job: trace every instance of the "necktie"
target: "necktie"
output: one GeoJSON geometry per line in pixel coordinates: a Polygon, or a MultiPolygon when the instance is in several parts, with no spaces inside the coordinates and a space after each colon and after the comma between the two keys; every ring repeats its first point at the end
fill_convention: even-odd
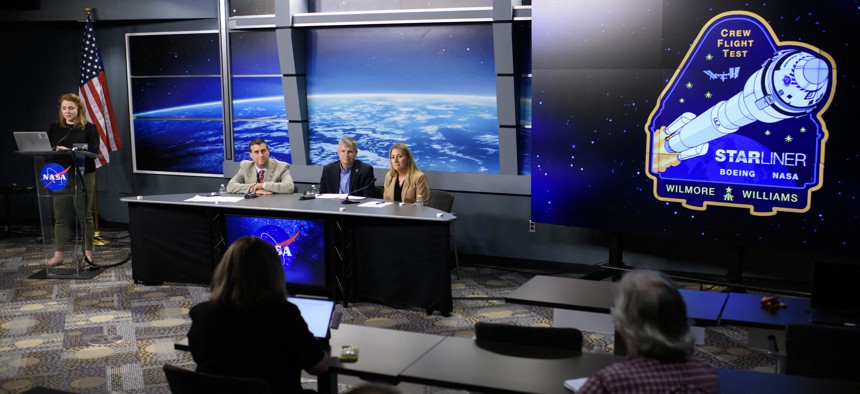
{"type": "Polygon", "coordinates": [[[258,173],[258,178],[257,183],[263,183],[265,169],[261,169],[258,173]]]}

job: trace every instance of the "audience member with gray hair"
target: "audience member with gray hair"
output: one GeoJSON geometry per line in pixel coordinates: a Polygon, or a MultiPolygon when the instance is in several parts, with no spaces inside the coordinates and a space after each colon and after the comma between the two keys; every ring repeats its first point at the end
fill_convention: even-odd
{"type": "Polygon", "coordinates": [[[612,312],[617,330],[628,349],[628,359],[621,363],[614,364],[603,369],[590,378],[576,393],[719,393],[719,383],[716,371],[709,363],[692,358],[695,343],[687,316],[685,302],[669,278],[659,272],[647,270],[638,270],[627,273],[619,283],[612,312]]]}

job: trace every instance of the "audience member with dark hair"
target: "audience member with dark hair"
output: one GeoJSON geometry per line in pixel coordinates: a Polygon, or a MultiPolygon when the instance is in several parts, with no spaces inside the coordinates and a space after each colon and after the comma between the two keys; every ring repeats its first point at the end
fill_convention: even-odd
{"type": "Polygon", "coordinates": [[[589,378],[577,393],[719,393],[719,382],[715,369],[704,361],[693,359],[694,342],[686,312],[685,302],[671,281],[664,275],[656,271],[639,270],[627,273],[619,284],[612,312],[617,329],[628,348],[629,355],[627,361],[608,366],[589,378]]]}
{"type": "Polygon", "coordinates": [[[310,332],[297,307],[288,301],[284,272],[275,248],[258,237],[241,237],[229,247],[216,268],[212,282],[210,299],[193,307],[190,312],[192,323],[188,335],[189,344],[198,372],[264,379],[269,383],[275,393],[303,393],[300,381],[302,369],[317,376],[328,371],[328,357],[310,332]]]}

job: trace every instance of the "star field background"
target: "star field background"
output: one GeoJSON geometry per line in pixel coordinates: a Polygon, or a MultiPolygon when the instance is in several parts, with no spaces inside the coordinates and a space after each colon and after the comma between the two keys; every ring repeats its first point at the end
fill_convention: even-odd
{"type": "Polygon", "coordinates": [[[860,207],[856,202],[860,193],[860,134],[856,133],[856,117],[860,104],[857,88],[859,63],[851,53],[860,38],[860,6],[857,1],[823,2],[784,1],[774,2],[652,0],[631,2],[621,0],[572,2],[562,0],[537,2],[533,7],[532,218],[538,222],[602,229],[663,237],[709,241],[721,245],[759,246],[849,256],[860,255],[859,235],[860,207]],[[652,181],[645,175],[646,121],[658,98],[703,26],[714,16],[730,10],[745,10],[758,14],[768,22],[780,40],[802,41],[828,52],[835,59],[837,84],[833,101],[823,116],[831,135],[827,145],[822,189],[812,193],[812,208],[804,214],[782,213],[767,217],[752,216],[745,208],[710,207],[703,211],[690,210],[677,203],[660,202],[654,198],[652,181]]]}

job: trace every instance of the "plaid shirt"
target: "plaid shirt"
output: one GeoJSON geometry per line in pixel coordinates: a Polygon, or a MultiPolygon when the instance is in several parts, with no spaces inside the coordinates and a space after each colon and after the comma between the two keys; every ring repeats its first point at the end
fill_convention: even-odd
{"type": "Polygon", "coordinates": [[[662,362],[656,359],[641,357],[633,357],[624,362],[611,365],[599,371],[586,382],[576,394],[610,393],[719,393],[719,383],[716,371],[711,365],[703,361],[692,359],[682,362],[662,362]]]}

